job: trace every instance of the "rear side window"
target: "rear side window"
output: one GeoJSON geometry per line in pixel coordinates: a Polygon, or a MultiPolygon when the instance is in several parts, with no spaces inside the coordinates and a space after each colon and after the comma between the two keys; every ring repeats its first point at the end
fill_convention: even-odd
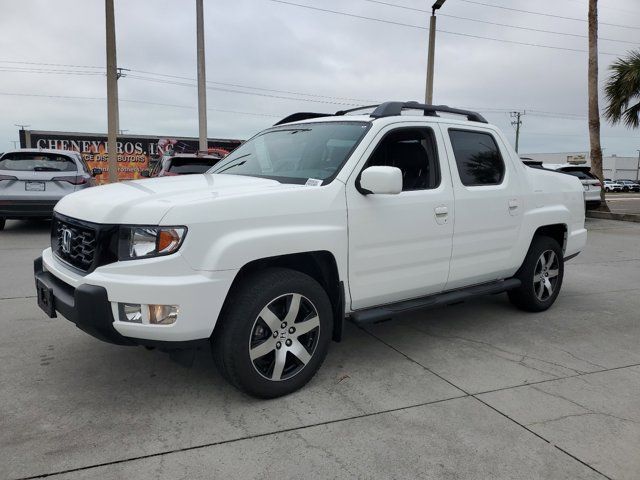
{"type": "Polygon", "coordinates": [[[174,158],[169,161],[167,171],[177,174],[193,174],[204,173],[212,167],[217,162],[212,159],[184,158],[174,158]]]}
{"type": "Polygon", "coordinates": [[[9,152],[0,159],[0,170],[18,171],[67,172],[76,172],[77,168],[76,163],[69,157],[57,154],[33,152],[9,152]]]}
{"type": "Polygon", "coordinates": [[[497,144],[493,136],[487,133],[473,131],[450,129],[449,134],[459,174],[463,185],[468,186],[496,185],[501,184],[505,173],[505,166],[497,144]]]}

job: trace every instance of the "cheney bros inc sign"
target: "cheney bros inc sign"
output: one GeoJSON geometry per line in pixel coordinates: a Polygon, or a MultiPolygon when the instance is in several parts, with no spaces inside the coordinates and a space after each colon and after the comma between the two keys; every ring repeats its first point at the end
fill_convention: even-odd
{"type": "MultiPolygon", "coordinates": [[[[156,137],[132,135],[118,136],[118,179],[123,180],[140,178],[140,173],[149,168],[150,161],[158,158],[167,153],[195,153],[198,149],[198,139],[182,137],[156,137]]],[[[90,168],[101,168],[104,173],[98,177],[98,183],[104,183],[108,180],[107,143],[107,135],[85,133],[19,130],[21,148],[32,148],[70,150],[80,152],[90,168]]],[[[238,147],[242,141],[227,139],[209,139],[208,143],[210,151],[222,154],[226,154],[238,147]]]]}

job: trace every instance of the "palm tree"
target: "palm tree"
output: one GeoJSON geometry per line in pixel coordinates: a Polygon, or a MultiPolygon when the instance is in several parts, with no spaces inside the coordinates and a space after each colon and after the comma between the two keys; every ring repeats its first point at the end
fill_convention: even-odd
{"type": "MultiPolygon", "coordinates": [[[[604,185],[602,150],[600,140],[600,121],[598,91],[598,29],[597,6],[597,0],[589,0],[588,25],[589,49],[588,74],[588,119],[590,139],[590,146],[591,170],[600,180],[601,184],[604,185]]],[[[605,197],[605,189],[601,188],[601,208],[607,209],[605,197]]]]}
{"type": "Polygon", "coordinates": [[[627,126],[631,128],[638,128],[640,125],[640,50],[629,52],[626,58],[621,58],[617,60],[611,65],[610,69],[613,73],[606,85],[605,91],[608,103],[605,113],[605,117],[614,124],[622,122],[627,126]]]}

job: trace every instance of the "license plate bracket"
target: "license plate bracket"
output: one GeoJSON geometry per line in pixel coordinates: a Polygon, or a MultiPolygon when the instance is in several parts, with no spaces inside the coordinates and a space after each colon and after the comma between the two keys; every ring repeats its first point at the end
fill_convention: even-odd
{"type": "Polygon", "coordinates": [[[41,181],[26,181],[25,184],[25,191],[45,191],[46,189],[45,182],[41,181]]]}
{"type": "Polygon", "coordinates": [[[38,278],[36,281],[36,289],[38,306],[51,318],[56,318],[55,303],[55,299],[53,295],[53,291],[38,278]]]}

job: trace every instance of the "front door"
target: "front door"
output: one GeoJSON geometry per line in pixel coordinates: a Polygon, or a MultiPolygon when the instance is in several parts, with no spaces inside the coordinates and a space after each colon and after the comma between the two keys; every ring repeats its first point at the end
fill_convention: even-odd
{"type": "Polygon", "coordinates": [[[350,178],[346,190],[348,210],[349,240],[349,284],[353,310],[376,306],[435,293],[442,291],[448,278],[454,220],[454,207],[452,185],[445,151],[437,146],[442,144],[439,132],[427,127],[404,123],[401,127],[392,125],[381,131],[350,178]],[[396,195],[362,194],[357,187],[357,179],[364,168],[385,165],[399,168],[403,176],[403,191],[396,195]]]}

